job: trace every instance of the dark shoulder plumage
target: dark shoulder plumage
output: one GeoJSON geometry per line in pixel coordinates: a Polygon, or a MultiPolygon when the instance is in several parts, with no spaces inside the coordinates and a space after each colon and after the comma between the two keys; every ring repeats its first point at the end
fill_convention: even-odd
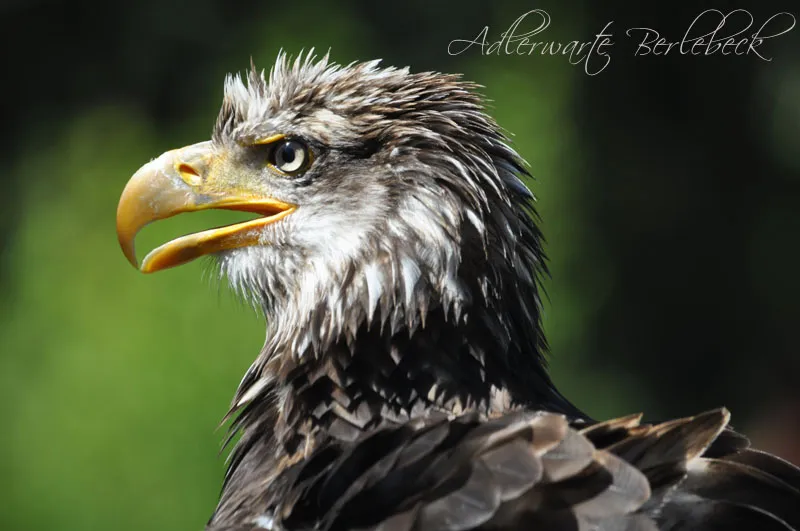
{"type": "MultiPolygon", "coordinates": [[[[714,410],[697,416],[653,425],[640,424],[640,414],[586,426],[585,421],[571,424],[563,416],[551,413],[519,411],[488,420],[471,413],[450,420],[434,414],[393,428],[375,431],[354,442],[335,442],[320,448],[303,461],[288,467],[260,496],[257,503],[242,504],[258,511],[249,515],[251,524],[236,529],[378,529],[391,531],[496,529],[621,530],[755,529],[764,531],[800,529],[800,470],[777,458],[748,448],[747,440],[725,428],[729,416],[726,410],[714,410]]],[[[210,529],[226,529],[220,514],[221,525],[210,529]]]]}

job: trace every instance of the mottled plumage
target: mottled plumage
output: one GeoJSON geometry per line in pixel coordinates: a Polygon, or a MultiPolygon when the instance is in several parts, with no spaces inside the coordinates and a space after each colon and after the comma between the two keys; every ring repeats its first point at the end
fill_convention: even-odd
{"type": "Polygon", "coordinates": [[[526,167],[498,125],[486,113],[475,86],[456,76],[379,67],[377,61],[341,67],[308,55],[291,62],[282,54],[267,79],[254,68],[245,78],[229,77],[212,141],[166,155],[140,170],[149,182],[157,177],[174,193],[164,209],[143,205],[147,218],[132,214],[124,195],[118,219],[121,244],[130,258],[132,235],[146,222],[200,207],[252,209],[253,198],[267,198],[270,216],[277,207],[282,217],[257,228],[236,229],[238,240],[211,234],[224,244],[184,242],[150,261],[152,271],[212,252],[234,288],[262,308],[268,325],[265,346],[241,382],[232,405],[232,435],[242,434],[232,452],[220,503],[210,522],[209,529],[590,529],[597,530],[716,529],[736,523],[750,529],[800,529],[800,471],[777,458],[748,449],[747,439],[727,429],[728,413],[723,409],[663,424],[643,425],[638,415],[595,424],[559,393],[547,375],[539,293],[545,262],[530,193],[521,180],[526,167]],[[297,174],[283,174],[264,162],[285,137],[307,147],[310,164],[297,174]]]}

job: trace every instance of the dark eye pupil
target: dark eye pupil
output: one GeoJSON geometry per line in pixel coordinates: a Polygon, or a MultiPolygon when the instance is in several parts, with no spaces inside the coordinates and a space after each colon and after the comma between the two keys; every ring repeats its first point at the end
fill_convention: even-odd
{"type": "Polygon", "coordinates": [[[285,144],[281,150],[281,160],[285,163],[291,163],[295,160],[296,154],[294,149],[289,144],[285,144]]]}

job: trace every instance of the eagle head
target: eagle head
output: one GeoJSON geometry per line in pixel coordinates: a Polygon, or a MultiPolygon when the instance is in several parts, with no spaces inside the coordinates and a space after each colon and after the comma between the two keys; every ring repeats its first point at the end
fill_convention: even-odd
{"type": "Polygon", "coordinates": [[[498,357],[513,344],[534,358],[544,347],[539,328],[538,276],[544,268],[538,230],[531,217],[531,194],[521,180],[523,163],[496,122],[486,114],[475,85],[447,73],[410,73],[408,69],[380,68],[378,60],[341,66],[308,55],[291,61],[282,53],[267,77],[253,67],[245,76],[228,76],[222,106],[210,140],[168,152],[142,167],[127,184],[118,206],[117,227],[120,245],[131,263],[137,266],[133,240],[144,224],[182,213],[207,209],[230,209],[258,214],[255,219],[180,237],[152,250],[141,263],[141,272],[155,272],[207,255],[215,257],[221,271],[235,289],[262,306],[269,325],[267,350],[289,351],[294,358],[319,357],[334,342],[354,343],[362,330],[375,326],[390,336],[423,328],[432,313],[455,326],[482,326],[494,339],[498,357]]]}

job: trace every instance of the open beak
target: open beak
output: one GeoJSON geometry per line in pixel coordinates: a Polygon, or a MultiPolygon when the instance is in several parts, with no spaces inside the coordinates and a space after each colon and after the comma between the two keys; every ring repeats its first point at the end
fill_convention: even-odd
{"type": "Polygon", "coordinates": [[[126,185],[119,202],[116,221],[118,238],[123,252],[133,266],[138,267],[134,243],[137,234],[148,223],[182,213],[210,209],[227,209],[262,214],[260,218],[223,227],[211,229],[177,238],[151,251],[144,259],[139,269],[146,274],[182,264],[204,255],[259,243],[262,228],[281,219],[295,210],[295,206],[247,189],[247,184],[226,166],[223,156],[215,153],[209,141],[165,153],[140,168],[126,185]]]}

